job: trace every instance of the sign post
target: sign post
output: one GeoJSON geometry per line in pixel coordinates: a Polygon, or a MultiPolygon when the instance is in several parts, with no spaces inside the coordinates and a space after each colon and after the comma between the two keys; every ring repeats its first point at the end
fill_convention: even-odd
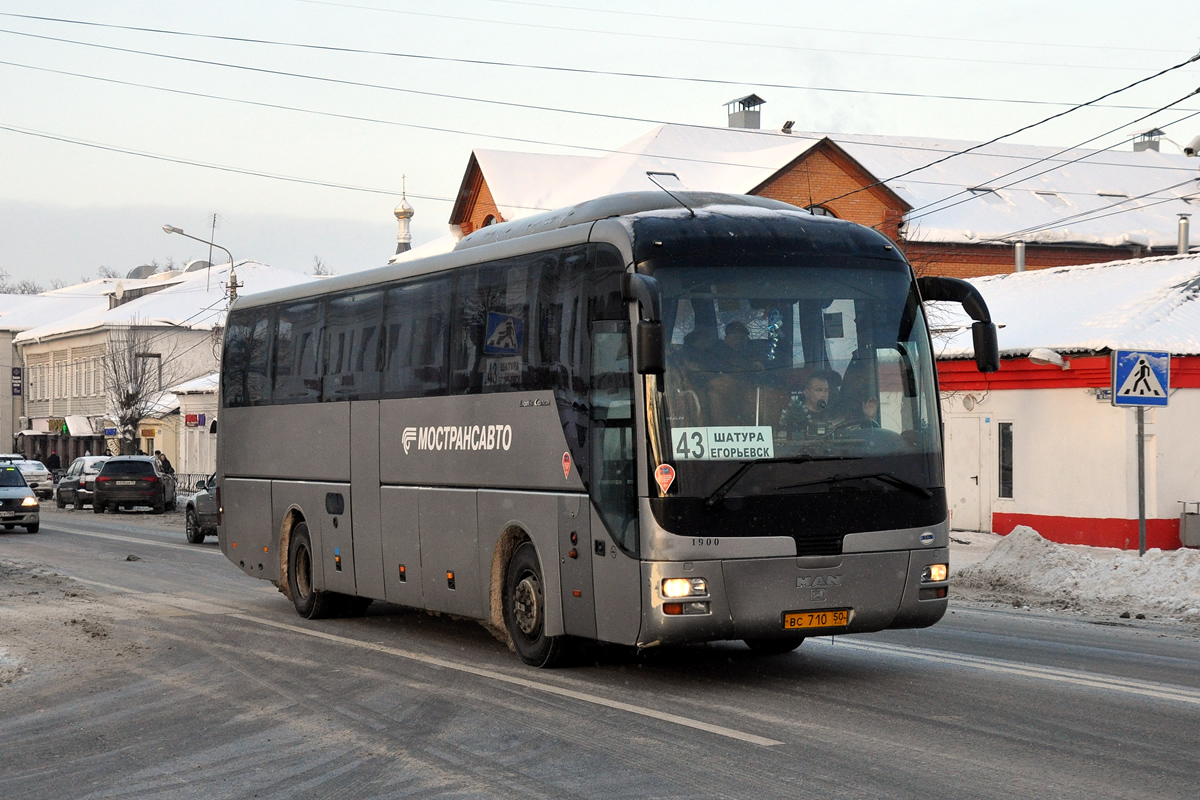
{"type": "Polygon", "coordinates": [[[1117,406],[1136,406],[1138,461],[1139,555],[1144,555],[1146,550],[1145,488],[1145,445],[1144,423],[1146,406],[1167,406],[1170,384],[1170,356],[1169,352],[1153,351],[1119,350],[1113,352],[1112,370],[1112,405],[1117,406]]]}

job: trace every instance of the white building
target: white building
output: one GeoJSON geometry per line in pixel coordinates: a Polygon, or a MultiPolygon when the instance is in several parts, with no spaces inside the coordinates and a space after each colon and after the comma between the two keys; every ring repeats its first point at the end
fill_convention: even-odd
{"type": "Polygon", "coordinates": [[[216,467],[216,438],[215,427],[218,411],[218,395],[219,373],[212,373],[172,387],[168,390],[178,399],[179,443],[177,460],[174,464],[177,473],[206,476],[214,472],[216,467]]]}
{"type": "MultiPolygon", "coordinates": [[[[122,280],[105,290],[105,304],[25,330],[13,339],[21,354],[26,378],[25,410],[27,438],[45,436],[46,448],[55,444],[63,464],[89,450],[94,453],[116,446],[112,393],[106,385],[104,364],[105,358],[126,344],[130,331],[141,331],[145,351],[135,355],[153,365],[153,391],[160,392],[152,412],[143,419],[136,432],[137,447],[147,453],[160,449],[174,462],[178,460],[178,400],[166,390],[172,385],[217,371],[222,332],[228,303],[223,285],[229,281],[229,264],[195,272],[158,274],[146,279],[122,280]]],[[[253,262],[241,262],[236,266],[243,294],[288,286],[313,279],[306,275],[253,262]]]]}
{"type": "Polygon", "coordinates": [[[1117,349],[1170,352],[1169,405],[1145,411],[1147,546],[1178,549],[1181,501],[1200,501],[1200,289],[1200,255],[1183,255],[1043,270],[973,279],[999,327],[1001,370],[987,376],[974,369],[969,330],[958,329],[962,311],[948,306],[930,312],[933,329],[955,329],[939,341],[939,370],[947,444],[947,489],[954,528],[1009,533],[1016,525],[1028,525],[1052,541],[1136,549],[1138,545],[1137,443],[1135,410],[1110,405],[1112,352],[1117,349]],[[1029,354],[1039,347],[1054,351],[1034,354],[1040,361],[1061,360],[1063,365],[1031,362],[1029,354]]]}

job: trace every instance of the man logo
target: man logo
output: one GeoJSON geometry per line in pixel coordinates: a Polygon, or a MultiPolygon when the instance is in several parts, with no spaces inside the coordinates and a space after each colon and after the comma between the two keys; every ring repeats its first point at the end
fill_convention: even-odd
{"type": "Polygon", "coordinates": [[[405,454],[409,453],[410,446],[417,438],[417,429],[414,427],[406,427],[402,434],[402,442],[405,454]]]}

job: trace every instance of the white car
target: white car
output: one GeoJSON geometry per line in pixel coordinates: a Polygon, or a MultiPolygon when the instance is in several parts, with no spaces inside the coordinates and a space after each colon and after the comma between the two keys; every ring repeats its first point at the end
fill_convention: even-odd
{"type": "Polygon", "coordinates": [[[18,468],[24,476],[29,488],[33,489],[37,496],[42,499],[49,499],[53,496],[54,488],[53,478],[50,472],[40,461],[26,460],[9,462],[14,466],[18,468]]]}
{"type": "Polygon", "coordinates": [[[39,530],[40,518],[40,506],[37,498],[19,469],[12,465],[0,462],[0,522],[5,530],[11,530],[18,525],[25,527],[29,533],[35,533],[39,530]]]}

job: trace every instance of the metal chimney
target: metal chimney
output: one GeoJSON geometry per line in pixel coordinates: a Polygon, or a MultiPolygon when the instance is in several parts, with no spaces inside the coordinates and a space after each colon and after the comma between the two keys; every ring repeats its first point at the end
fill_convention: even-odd
{"type": "Polygon", "coordinates": [[[1014,243],[1014,261],[1015,267],[1014,271],[1018,273],[1025,271],[1026,244],[1022,241],[1018,241],[1014,243]]]}
{"type": "Polygon", "coordinates": [[[766,102],[760,97],[754,94],[732,100],[725,104],[728,115],[728,128],[753,129],[760,129],[760,113],[759,108],[766,102]]]}
{"type": "Polygon", "coordinates": [[[1189,253],[1189,220],[1190,214],[1186,213],[1180,213],[1179,216],[1177,253],[1183,255],[1189,253]]]}

